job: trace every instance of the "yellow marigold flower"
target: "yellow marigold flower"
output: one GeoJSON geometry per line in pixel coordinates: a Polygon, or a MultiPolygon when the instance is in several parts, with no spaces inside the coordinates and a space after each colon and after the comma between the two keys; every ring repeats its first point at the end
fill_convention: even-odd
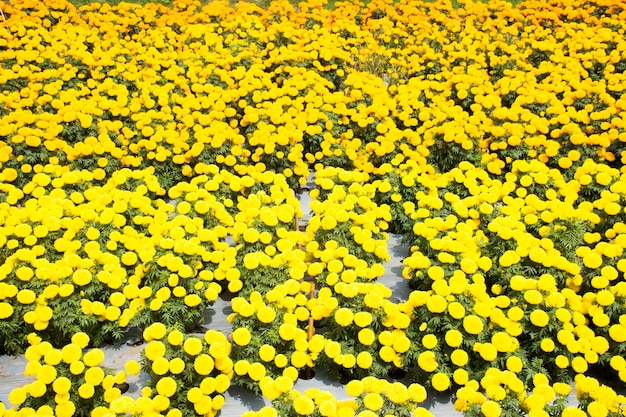
{"type": "Polygon", "coordinates": [[[432,372],[436,370],[438,366],[438,363],[435,356],[434,352],[430,351],[425,351],[421,353],[418,357],[418,366],[423,370],[427,372],[432,372]]]}
{"type": "Polygon", "coordinates": [[[462,368],[457,368],[453,373],[453,380],[456,384],[461,385],[466,385],[469,379],[469,375],[466,370],[462,368]]]}
{"type": "Polygon", "coordinates": [[[151,368],[153,372],[157,375],[164,375],[169,372],[169,361],[164,357],[157,357],[152,363],[151,368]]]}
{"type": "Polygon", "coordinates": [[[297,414],[307,416],[313,413],[315,409],[315,404],[312,399],[305,395],[299,395],[293,399],[293,407],[297,414]]]}
{"type": "Polygon", "coordinates": [[[54,392],[58,394],[68,393],[72,385],[72,384],[69,378],[65,377],[60,377],[56,379],[55,380],[52,385],[53,389],[54,392]]]}
{"type": "Polygon", "coordinates": [[[469,359],[467,352],[461,349],[455,349],[450,356],[452,363],[456,365],[457,366],[462,367],[466,365],[469,359]]]}
{"type": "Polygon", "coordinates": [[[445,338],[446,344],[451,347],[456,347],[460,346],[463,340],[463,336],[461,332],[455,329],[451,329],[446,332],[445,338]]]}
{"type": "Polygon", "coordinates": [[[438,340],[436,336],[433,334],[428,334],[422,337],[422,344],[425,348],[430,350],[434,349],[437,344],[438,344],[438,340]]]}
{"type": "Polygon", "coordinates": [[[515,356],[510,356],[506,361],[506,366],[508,370],[512,372],[517,373],[521,372],[521,371],[523,367],[523,362],[519,357],[515,356]]]}
{"type": "Polygon", "coordinates": [[[2,172],[5,181],[10,183],[11,182],[15,181],[15,180],[18,176],[18,174],[16,170],[12,168],[5,168],[2,172]]]}
{"type": "Polygon", "coordinates": [[[177,384],[176,380],[171,377],[165,377],[159,379],[156,385],[156,390],[158,394],[168,398],[171,397],[175,394],[177,388],[177,384]]]}
{"type": "Polygon", "coordinates": [[[356,363],[360,369],[368,369],[372,366],[373,362],[373,360],[372,356],[369,352],[365,351],[362,351],[357,355],[356,359],[356,363]]]}
{"type": "Polygon", "coordinates": [[[458,302],[455,301],[448,304],[447,308],[450,315],[451,316],[456,319],[460,319],[464,317],[466,311],[462,304],[458,302]]]}
{"type": "Polygon", "coordinates": [[[146,346],[144,350],[147,359],[152,361],[156,360],[156,358],[164,356],[166,351],[166,347],[161,341],[155,340],[151,340],[146,346]]]}
{"type": "Polygon", "coordinates": [[[367,393],[363,398],[363,403],[366,408],[372,411],[378,411],[383,407],[384,403],[384,399],[380,394],[376,393],[367,393]]]}
{"type": "Polygon", "coordinates": [[[392,347],[388,346],[382,346],[379,352],[379,356],[383,361],[388,362],[393,362],[395,361],[397,357],[397,353],[392,347]]]}
{"type": "MultiPolygon", "coordinates": [[[[179,346],[183,344],[184,340],[184,334],[180,331],[175,329],[175,330],[170,331],[167,335],[167,340],[170,345],[175,346],[179,346]]],[[[157,339],[160,339],[164,336],[162,336],[157,339]]],[[[159,334],[161,334],[160,331],[159,334]]],[[[155,333],[150,333],[153,334],[155,333]]]]}
{"type": "Polygon", "coordinates": [[[50,349],[44,356],[44,362],[45,364],[55,366],[59,364],[62,360],[63,356],[60,350],[56,349],[50,349]]]}
{"type": "Polygon", "coordinates": [[[432,266],[428,268],[428,276],[434,281],[440,280],[444,278],[445,274],[444,269],[440,266],[432,266]]]}
{"type": "Polygon", "coordinates": [[[583,263],[587,268],[592,269],[597,269],[601,267],[602,265],[603,259],[602,261],[602,256],[595,252],[592,251],[588,253],[583,257],[583,263]]]}
{"type": "Polygon", "coordinates": [[[214,368],[215,363],[212,357],[206,354],[199,354],[194,360],[194,370],[200,375],[204,376],[209,375],[214,368]]]}
{"type": "Polygon", "coordinates": [[[426,304],[429,311],[433,313],[441,313],[445,311],[448,303],[444,297],[440,295],[434,294],[429,297],[426,304]]]}
{"type": "Polygon", "coordinates": [[[397,353],[404,353],[408,351],[410,349],[411,345],[411,340],[405,335],[400,335],[394,339],[393,348],[397,353]]]}
{"type": "Polygon", "coordinates": [[[84,374],[85,382],[94,386],[97,386],[101,384],[105,377],[105,374],[102,368],[98,367],[91,367],[86,370],[84,374]]]}
{"type": "Polygon", "coordinates": [[[85,364],[81,361],[75,361],[70,364],[70,372],[74,375],[79,375],[83,373],[85,368],[85,364]]]}
{"type": "Polygon", "coordinates": [[[267,344],[263,344],[259,350],[259,357],[265,362],[269,362],[273,360],[275,356],[276,352],[276,349],[272,346],[267,344]]]}
{"type": "Polygon", "coordinates": [[[432,376],[431,380],[431,384],[434,389],[440,392],[446,391],[450,386],[450,379],[448,375],[444,373],[439,372],[432,376]]]}
{"type": "Polygon", "coordinates": [[[284,368],[288,365],[289,361],[289,360],[285,355],[281,354],[277,354],[274,359],[274,364],[279,368],[284,368]]]}
{"type": "Polygon", "coordinates": [[[196,356],[200,354],[203,348],[203,344],[202,340],[196,337],[189,337],[184,341],[183,345],[183,349],[187,354],[192,356],[196,356]]]}
{"type": "Polygon", "coordinates": [[[586,372],[588,368],[588,364],[586,360],[581,356],[576,356],[572,359],[571,364],[571,366],[574,371],[580,374],[586,372]]]}
{"type": "Polygon", "coordinates": [[[335,321],[340,325],[344,327],[349,325],[352,324],[354,317],[354,313],[350,309],[342,307],[337,310],[334,315],[335,321]]]}
{"type": "Polygon", "coordinates": [[[421,403],[425,401],[427,397],[427,392],[425,388],[421,385],[417,383],[413,383],[409,385],[408,390],[409,395],[412,400],[417,403],[421,403]]]}
{"type": "Polygon", "coordinates": [[[331,230],[337,227],[337,221],[335,217],[330,215],[326,215],[322,217],[321,221],[321,225],[324,230],[331,230]]]}
{"type": "MultiPolygon", "coordinates": [[[[291,360],[291,364],[296,368],[302,368],[307,365],[308,360],[308,356],[302,351],[296,351],[292,353],[290,360],[291,360]]],[[[348,367],[345,360],[344,361],[344,366],[348,367]]]]}
{"type": "Polygon", "coordinates": [[[257,316],[260,322],[268,324],[273,322],[276,317],[276,312],[272,307],[266,306],[262,306],[257,312],[257,316]]]}
{"type": "Polygon", "coordinates": [[[568,367],[569,365],[569,360],[566,356],[562,355],[557,355],[557,357],[555,359],[555,363],[559,368],[564,369],[568,367]]]}
{"type": "Polygon", "coordinates": [[[337,415],[337,404],[332,400],[323,400],[319,405],[318,409],[321,415],[325,417],[336,417],[337,415]]]}
{"type": "Polygon", "coordinates": [[[105,358],[104,354],[102,350],[97,348],[95,348],[90,350],[83,355],[83,361],[87,366],[92,367],[97,366],[103,362],[105,358]]]}
{"type": "Polygon", "coordinates": [[[193,387],[188,391],[187,396],[188,401],[192,403],[193,404],[199,403],[204,396],[204,394],[200,388],[198,387],[193,387]]]}
{"type": "Polygon", "coordinates": [[[15,273],[18,278],[22,281],[29,281],[34,275],[34,271],[29,267],[25,266],[21,266],[15,270],[15,273]]]}
{"type": "Polygon", "coordinates": [[[188,307],[195,307],[201,304],[202,302],[202,298],[196,294],[189,294],[184,297],[184,304],[188,307]]]}
{"type": "Polygon", "coordinates": [[[483,331],[484,327],[483,321],[478,316],[474,315],[466,315],[463,320],[463,327],[467,333],[475,335],[479,334],[483,331]]]}
{"type": "Polygon", "coordinates": [[[484,360],[489,362],[495,360],[497,356],[498,352],[496,348],[493,344],[489,343],[475,343],[473,349],[479,353],[484,360]]]}
{"type": "Polygon", "coordinates": [[[364,385],[361,380],[351,380],[345,387],[346,392],[349,396],[354,397],[358,397],[363,393],[365,388],[364,385]]]}
{"type": "Polygon", "coordinates": [[[364,328],[359,331],[358,335],[358,339],[360,343],[366,346],[369,346],[373,344],[376,340],[376,335],[371,329],[367,328],[364,328]]]}
{"type": "Polygon", "coordinates": [[[157,322],[152,324],[145,329],[144,328],[143,336],[146,341],[159,340],[164,338],[167,332],[166,326],[163,323],[157,322]]]}
{"type": "Polygon", "coordinates": [[[547,353],[554,351],[555,347],[555,345],[553,340],[548,338],[544,338],[540,343],[540,348],[545,352],[549,352],[547,353]]]}
{"type": "Polygon", "coordinates": [[[356,325],[363,328],[370,325],[371,324],[373,319],[371,313],[363,311],[361,311],[354,314],[354,321],[356,325]]]}
{"type": "MultiPolygon", "coordinates": [[[[24,387],[28,390],[28,394],[32,397],[36,398],[40,398],[44,396],[48,390],[48,386],[42,382],[38,380],[36,380],[24,387]]],[[[1,410],[1,405],[0,408],[1,410]]]]}
{"type": "Polygon", "coordinates": [[[249,369],[250,365],[249,361],[245,360],[238,360],[234,365],[234,371],[236,375],[240,375],[241,376],[247,374],[249,369]]]}
{"type": "Polygon", "coordinates": [[[232,335],[234,343],[235,343],[240,346],[244,346],[250,343],[251,337],[250,331],[246,328],[244,327],[240,327],[242,328],[237,328],[233,333],[232,335]]]}
{"type": "Polygon", "coordinates": [[[532,290],[527,290],[524,294],[524,300],[526,301],[530,304],[536,305],[540,303],[543,299],[543,297],[541,293],[537,290],[534,290],[530,289],[532,290]]]}
{"type": "Polygon", "coordinates": [[[595,336],[591,341],[591,349],[598,354],[603,354],[607,352],[610,346],[608,341],[605,337],[601,336],[595,336]]]}
{"type": "Polygon", "coordinates": [[[139,374],[141,370],[141,366],[137,361],[133,360],[130,360],[126,362],[125,367],[126,372],[131,375],[137,375],[139,374]]]}
{"type": "Polygon", "coordinates": [[[530,320],[532,324],[538,327],[544,327],[549,323],[550,319],[549,315],[544,311],[542,310],[533,310],[530,315],[530,320]]]}
{"type": "Polygon", "coordinates": [[[599,305],[604,306],[608,306],[612,305],[615,301],[615,298],[612,292],[608,290],[600,290],[596,295],[596,300],[599,305]]]}
{"type": "Polygon", "coordinates": [[[596,400],[597,401],[592,401],[587,407],[587,412],[589,416],[607,416],[609,411],[609,410],[606,405],[601,402],[596,400]]]}
{"type": "Polygon", "coordinates": [[[481,404],[481,411],[485,417],[499,417],[501,414],[501,408],[499,403],[495,401],[489,400],[487,400],[481,404]]]}
{"type": "Polygon", "coordinates": [[[22,404],[26,401],[27,393],[26,389],[24,387],[20,387],[12,390],[9,394],[8,399],[11,404],[18,406],[22,404]]]}
{"type": "Polygon", "coordinates": [[[518,253],[514,251],[510,250],[507,250],[501,257],[500,255],[499,261],[500,265],[504,267],[508,267],[518,263],[521,259],[518,253]]]}
{"type": "Polygon", "coordinates": [[[73,273],[72,278],[73,282],[77,285],[82,286],[84,286],[90,283],[92,279],[92,275],[90,271],[86,269],[78,269],[73,273]]]}
{"type": "Polygon", "coordinates": [[[545,406],[545,400],[540,395],[534,394],[530,394],[524,401],[524,405],[530,410],[528,411],[535,410],[542,410],[545,406]]]}

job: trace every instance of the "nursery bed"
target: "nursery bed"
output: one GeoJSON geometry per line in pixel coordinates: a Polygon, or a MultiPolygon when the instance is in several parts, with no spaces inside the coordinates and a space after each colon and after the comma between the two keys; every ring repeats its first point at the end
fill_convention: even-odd
{"type": "MultiPolygon", "coordinates": [[[[401,235],[389,234],[388,248],[390,259],[385,265],[385,274],[377,280],[392,290],[392,300],[397,301],[405,301],[411,291],[406,280],[402,278],[402,261],[407,256],[409,249],[407,245],[403,244],[401,235]]],[[[232,385],[225,395],[225,404],[219,415],[223,417],[239,417],[247,410],[258,410],[272,403],[269,400],[244,388],[232,385]]],[[[22,386],[33,379],[23,375],[27,361],[22,357],[5,356],[0,356],[0,400],[10,407],[8,396],[12,389],[22,386]]],[[[127,360],[140,360],[140,353],[146,345],[133,343],[136,337],[130,337],[118,345],[102,348],[106,358],[102,366],[113,371],[123,370],[127,360]]],[[[311,379],[299,379],[293,387],[301,392],[313,388],[329,391],[339,400],[348,398],[343,385],[329,377],[322,369],[315,369],[311,379]]],[[[229,295],[222,295],[206,313],[203,327],[230,334],[232,327],[226,319],[232,311],[229,295]]],[[[438,417],[453,416],[463,415],[454,409],[454,399],[449,395],[436,395],[429,392],[429,397],[422,406],[438,417]]],[[[129,375],[127,382],[130,386],[126,394],[134,397],[140,396],[141,389],[148,381],[147,375],[143,373],[136,376],[129,375]]],[[[304,216],[302,223],[308,222],[310,215],[309,204],[311,200],[306,190],[298,195],[304,216]]],[[[574,389],[569,398],[570,404],[576,404],[574,389]]],[[[313,186],[311,177],[308,183],[309,189],[313,186]]]]}

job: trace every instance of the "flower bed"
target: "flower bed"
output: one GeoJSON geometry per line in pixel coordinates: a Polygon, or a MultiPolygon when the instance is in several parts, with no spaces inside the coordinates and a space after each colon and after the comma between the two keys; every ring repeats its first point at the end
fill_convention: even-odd
{"type": "Polygon", "coordinates": [[[626,4],[610,1],[527,1],[514,8],[505,2],[465,3],[458,10],[445,3],[373,1],[367,4],[337,2],[333,10],[318,0],[293,5],[279,0],[263,9],[251,3],[175,1],[173,7],[99,4],[76,8],[62,0],[12,1],[3,7],[0,47],[0,351],[26,357],[33,383],[15,390],[0,408],[5,415],[216,415],[232,383],[264,395],[273,406],[245,413],[246,417],[282,415],[355,416],[429,414],[422,406],[429,393],[449,393],[464,416],[623,415],[624,406],[626,318],[626,97],[626,4]],[[147,342],[140,363],[128,362],[127,372],[145,371],[150,382],[137,399],[122,394],[126,373],[106,374],[100,348],[127,337],[131,329],[139,329],[147,342]],[[390,289],[378,282],[388,258],[388,233],[400,234],[411,249],[402,274],[411,290],[407,300],[392,300],[390,289]],[[294,391],[294,382],[318,365],[344,384],[349,400],[338,400],[323,390],[294,391]],[[221,293],[232,297],[232,335],[200,330],[205,313],[221,293]],[[312,171],[315,181],[310,221],[304,225],[297,196],[312,171]],[[564,401],[574,386],[579,404],[564,401]],[[400,383],[391,380],[398,373],[407,373],[400,383]]]}

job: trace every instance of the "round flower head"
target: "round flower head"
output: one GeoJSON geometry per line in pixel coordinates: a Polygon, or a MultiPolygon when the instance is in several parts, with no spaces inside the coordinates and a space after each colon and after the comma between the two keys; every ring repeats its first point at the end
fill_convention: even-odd
{"type": "Polygon", "coordinates": [[[206,354],[200,354],[195,358],[194,363],[194,368],[197,373],[204,376],[209,375],[214,368],[215,363],[212,357],[206,354]]]}
{"type": "Polygon", "coordinates": [[[351,380],[345,387],[346,392],[349,396],[356,397],[360,396],[363,392],[364,390],[364,386],[361,380],[351,380]]]}
{"type": "Polygon", "coordinates": [[[450,378],[444,373],[439,372],[434,375],[433,376],[431,380],[431,384],[434,389],[440,392],[446,391],[450,386],[450,378]]]}
{"type": "Polygon", "coordinates": [[[203,348],[203,344],[202,340],[196,337],[191,337],[187,339],[186,339],[183,345],[184,352],[192,356],[196,356],[200,354],[203,348]]]}
{"type": "Polygon", "coordinates": [[[438,363],[435,356],[434,352],[430,351],[425,351],[419,354],[418,359],[418,366],[423,370],[427,372],[432,372],[436,370],[438,366],[438,363]]]}
{"type": "Polygon", "coordinates": [[[168,343],[173,346],[179,346],[183,344],[184,340],[184,334],[180,331],[175,329],[168,333],[167,338],[168,343]]]}
{"type": "Polygon", "coordinates": [[[141,366],[137,361],[133,360],[130,360],[126,362],[125,367],[126,372],[130,375],[137,375],[139,374],[141,370],[141,366]]]}
{"type": "Polygon", "coordinates": [[[84,362],[86,366],[92,367],[97,366],[104,360],[104,353],[99,349],[92,349],[83,355],[83,362],[84,362]]]}
{"type": "Polygon", "coordinates": [[[466,331],[470,334],[476,335],[481,333],[483,331],[484,327],[483,321],[479,317],[475,315],[466,315],[463,320],[463,326],[466,331]]]}
{"type": "Polygon", "coordinates": [[[251,338],[251,334],[249,330],[248,329],[244,327],[240,327],[235,330],[232,335],[234,343],[240,346],[244,346],[250,343],[251,338]]]}
{"type": "Polygon", "coordinates": [[[305,395],[299,395],[293,399],[293,405],[294,409],[298,415],[308,416],[314,412],[315,408],[315,404],[313,400],[305,395]]]}
{"type": "Polygon", "coordinates": [[[166,397],[172,397],[176,391],[177,387],[176,380],[170,377],[165,377],[159,379],[156,385],[156,390],[159,395],[166,397]]]}
{"type": "Polygon", "coordinates": [[[156,358],[164,356],[166,351],[166,346],[162,342],[157,340],[150,341],[145,347],[144,350],[145,355],[148,360],[154,361],[156,358]]]}
{"type": "Polygon", "coordinates": [[[157,375],[164,375],[169,372],[170,365],[168,360],[164,357],[157,357],[152,363],[151,368],[153,372],[157,375]]]}

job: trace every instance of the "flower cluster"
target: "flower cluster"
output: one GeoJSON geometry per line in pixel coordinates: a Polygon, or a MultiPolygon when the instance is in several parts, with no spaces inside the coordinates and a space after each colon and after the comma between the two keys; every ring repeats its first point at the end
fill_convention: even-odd
{"type": "Polygon", "coordinates": [[[31,415],[88,416],[99,409],[107,410],[110,404],[120,398],[122,393],[119,387],[126,379],[126,372],[122,371],[113,374],[101,365],[105,358],[101,349],[86,349],[91,341],[86,333],[76,333],[70,342],[61,349],[54,348],[51,344],[36,337],[31,337],[25,356],[28,361],[24,374],[28,376],[33,376],[34,380],[22,387],[13,389],[9,395],[9,401],[13,404],[19,406],[22,413],[31,413],[31,415]]]}
{"type": "Polygon", "coordinates": [[[297,390],[289,389],[289,384],[284,384],[277,378],[272,384],[283,389],[281,396],[274,400],[273,407],[266,407],[256,412],[245,412],[242,417],[274,417],[287,415],[325,417],[335,416],[348,417],[356,416],[361,417],[371,417],[379,415],[392,415],[406,417],[410,416],[425,417],[433,415],[424,408],[416,405],[426,400],[426,391],[424,387],[418,384],[412,384],[408,386],[400,382],[391,382],[373,377],[367,377],[361,380],[353,380],[345,386],[349,400],[338,400],[329,392],[315,388],[309,389],[301,393],[297,390]]]}
{"type": "Polygon", "coordinates": [[[143,397],[151,398],[155,409],[163,415],[174,416],[196,415],[203,416],[215,416],[224,405],[224,394],[230,386],[233,373],[233,363],[230,357],[231,345],[223,333],[211,329],[201,336],[186,334],[177,329],[168,329],[163,323],[155,323],[146,328],[143,335],[147,343],[142,352],[144,370],[149,376],[148,384],[142,391],[143,397]]]}
{"type": "Polygon", "coordinates": [[[231,356],[234,363],[234,382],[247,387],[256,392],[261,392],[264,388],[264,381],[266,377],[274,379],[278,377],[287,377],[293,384],[298,378],[299,372],[308,366],[313,366],[310,351],[309,331],[304,328],[308,323],[310,313],[307,307],[310,290],[310,283],[291,279],[279,284],[265,294],[255,291],[250,294],[249,298],[238,296],[232,300],[233,313],[229,318],[233,327],[233,351],[231,356]]]}
{"type": "Polygon", "coordinates": [[[392,220],[387,207],[377,205],[373,199],[376,189],[366,182],[368,177],[358,173],[335,168],[328,168],[316,172],[316,182],[320,188],[312,191],[311,195],[313,199],[310,205],[313,214],[306,228],[306,250],[309,263],[308,272],[322,286],[333,286],[337,283],[367,282],[381,276],[384,271],[383,263],[389,260],[387,248],[387,221],[392,220]]]}

